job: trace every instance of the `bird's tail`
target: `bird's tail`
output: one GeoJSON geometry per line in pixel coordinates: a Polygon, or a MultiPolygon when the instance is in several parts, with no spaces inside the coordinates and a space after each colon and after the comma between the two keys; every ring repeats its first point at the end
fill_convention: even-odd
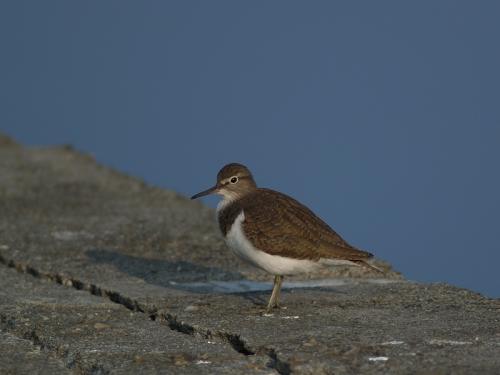
{"type": "Polygon", "coordinates": [[[363,260],[352,260],[350,261],[360,266],[377,272],[383,274],[387,273],[386,272],[379,268],[371,264],[370,264],[363,260]]]}

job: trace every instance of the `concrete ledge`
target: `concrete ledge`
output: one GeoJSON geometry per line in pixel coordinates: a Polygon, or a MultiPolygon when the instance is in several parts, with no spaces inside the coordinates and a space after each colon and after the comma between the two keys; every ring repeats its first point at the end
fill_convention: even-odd
{"type": "Polygon", "coordinates": [[[286,280],[283,301],[285,308],[269,315],[263,313],[263,306],[268,298],[269,276],[239,262],[224,246],[214,222],[212,210],[172,192],[150,187],[138,180],[99,165],[92,158],[65,147],[26,149],[5,136],[0,136],[0,336],[0,372],[66,373],[282,373],[500,373],[500,302],[466,290],[443,284],[424,285],[406,281],[387,264],[378,263],[388,270],[388,280],[374,280],[372,275],[361,269],[339,269],[311,275],[309,280],[286,280]]]}

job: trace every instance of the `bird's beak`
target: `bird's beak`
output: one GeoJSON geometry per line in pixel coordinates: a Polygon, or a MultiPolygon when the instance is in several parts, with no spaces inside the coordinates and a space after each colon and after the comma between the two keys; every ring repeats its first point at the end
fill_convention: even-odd
{"type": "Polygon", "coordinates": [[[190,198],[193,199],[195,199],[204,196],[214,193],[218,190],[218,186],[214,186],[210,188],[194,195],[190,198]]]}

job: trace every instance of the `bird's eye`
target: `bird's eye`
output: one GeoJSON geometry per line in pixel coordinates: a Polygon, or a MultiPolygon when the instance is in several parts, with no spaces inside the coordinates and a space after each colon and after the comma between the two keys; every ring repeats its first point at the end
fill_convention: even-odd
{"type": "Polygon", "coordinates": [[[231,178],[230,181],[233,185],[234,184],[238,182],[238,177],[235,176],[231,178]]]}

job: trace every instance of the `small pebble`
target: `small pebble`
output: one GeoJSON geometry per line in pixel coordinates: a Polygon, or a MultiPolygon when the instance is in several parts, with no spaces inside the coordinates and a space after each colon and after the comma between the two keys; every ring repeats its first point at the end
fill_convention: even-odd
{"type": "Polygon", "coordinates": [[[380,345],[385,345],[383,346],[392,345],[400,345],[404,344],[404,341],[396,340],[392,340],[394,341],[389,341],[381,343],[380,345]]]}
{"type": "Polygon", "coordinates": [[[107,324],[98,322],[94,324],[94,328],[99,331],[99,330],[103,330],[111,327],[107,324]]]}
{"type": "Polygon", "coordinates": [[[382,356],[377,356],[379,357],[369,357],[368,360],[374,362],[381,362],[386,361],[390,358],[382,356]]]}
{"type": "Polygon", "coordinates": [[[190,312],[199,310],[199,307],[195,305],[189,305],[183,309],[187,312],[190,312]]]}
{"type": "Polygon", "coordinates": [[[182,354],[178,354],[174,356],[174,364],[177,366],[184,366],[188,364],[188,360],[185,355],[182,354]]]}

